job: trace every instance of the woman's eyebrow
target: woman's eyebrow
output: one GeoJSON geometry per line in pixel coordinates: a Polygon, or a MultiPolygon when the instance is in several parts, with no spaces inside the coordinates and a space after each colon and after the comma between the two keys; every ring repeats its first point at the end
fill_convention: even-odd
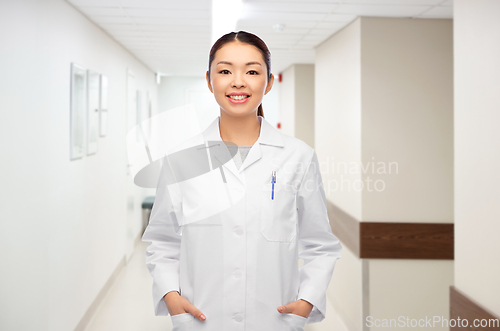
{"type": "MultiPolygon", "coordinates": [[[[261,65],[259,62],[253,61],[254,62],[250,62],[246,63],[247,67],[249,65],[258,65],[262,66],[261,65]]],[[[232,63],[227,61],[221,61],[217,63],[217,65],[221,64],[225,64],[232,65],[232,63]]]]}

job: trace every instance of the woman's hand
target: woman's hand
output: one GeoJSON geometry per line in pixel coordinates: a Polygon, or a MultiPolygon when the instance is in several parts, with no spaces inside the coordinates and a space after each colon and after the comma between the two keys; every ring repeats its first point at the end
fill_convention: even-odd
{"type": "Polygon", "coordinates": [[[282,306],[278,307],[278,311],[281,313],[290,313],[301,316],[305,318],[309,318],[308,317],[313,308],[313,305],[307,301],[303,300],[304,299],[300,299],[284,306],[282,306]]]}
{"type": "Polygon", "coordinates": [[[169,310],[170,315],[175,315],[185,313],[190,313],[198,319],[202,321],[206,319],[205,315],[184,297],[182,297],[178,291],[171,291],[164,296],[164,300],[167,306],[168,312],[169,310]]]}

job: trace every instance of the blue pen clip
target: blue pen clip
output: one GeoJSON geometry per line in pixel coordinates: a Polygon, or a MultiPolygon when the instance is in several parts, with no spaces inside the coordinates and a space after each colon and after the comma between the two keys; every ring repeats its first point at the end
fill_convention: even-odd
{"type": "Polygon", "coordinates": [[[271,198],[273,201],[274,197],[274,185],[276,182],[276,171],[272,171],[272,194],[271,198]]]}

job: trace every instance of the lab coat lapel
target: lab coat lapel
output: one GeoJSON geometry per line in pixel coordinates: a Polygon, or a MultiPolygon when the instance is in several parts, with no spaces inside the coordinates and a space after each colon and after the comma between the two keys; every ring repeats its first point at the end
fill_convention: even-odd
{"type": "Polygon", "coordinates": [[[241,174],[246,168],[262,158],[262,149],[261,145],[268,145],[278,147],[284,147],[283,141],[282,134],[261,116],[258,116],[258,119],[261,124],[259,138],[251,149],[245,160],[239,170],[241,174]]]}
{"type": "Polygon", "coordinates": [[[227,156],[223,156],[219,153],[214,155],[217,160],[218,160],[218,164],[214,164],[214,168],[216,165],[217,167],[222,166],[224,171],[225,170],[231,172],[241,183],[245,183],[244,182],[240,173],[236,167],[233,157],[231,156],[227,147],[224,143],[225,142],[221,142],[222,146],[222,149],[227,156]]]}
{"type": "Polygon", "coordinates": [[[257,139],[257,142],[253,145],[245,159],[239,170],[240,173],[246,168],[252,164],[262,158],[262,153],[259,141],[257,139]]]}

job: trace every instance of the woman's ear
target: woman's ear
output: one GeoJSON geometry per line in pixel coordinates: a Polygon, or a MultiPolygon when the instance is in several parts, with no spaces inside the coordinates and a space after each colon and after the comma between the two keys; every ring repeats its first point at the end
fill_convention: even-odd
{"type": "Polygon", "coordinates": [[[211,92],[212,94],[213,92],[213,90],[211,85],[209,75],[207,70],[206,75],[206,79],[208,87],[211,92]]]}
{"type": "Polygon", "coordinates": [[[271,89],[274,82],[274,76],[271,72],[271,77],[268,82],[264,95],[266,95],[271,89]]]}

